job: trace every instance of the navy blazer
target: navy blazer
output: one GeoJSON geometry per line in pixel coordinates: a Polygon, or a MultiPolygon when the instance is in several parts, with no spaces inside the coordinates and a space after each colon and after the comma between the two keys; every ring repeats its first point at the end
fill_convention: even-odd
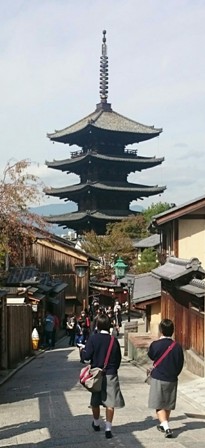
{"type": "MultiPolygon", "coordinates": [[[[81,357],[82,361],[90,361],[92,367],[98,367],[103,368],[106,356],[111,338],[110,334],[106,333],[95,333],[90,336],[86,344],[85,348],[81,352],[81,357]]],[[[119,342],[115,337],[114,342],[108,363],[105,373],[108,375],[112,375],[116,374],[121,362],[121,352],[119,342]]]]}
{"type": "MultiPolygon", "coordinates": [[[[176,382],[181,371],[183,367],[184,361],[184,357],[182,348],[180,344],[176,342],[176,344],[163,360],[160,363],[157,367],[152,370],[151,376],[156,379],[164,381],[172,382],[176,382]]],[[[151,343],[148,352],[149,357],[152,361],[156,362],[171,344],[172,344],[173,340],[165,337],[151,343]]]]}

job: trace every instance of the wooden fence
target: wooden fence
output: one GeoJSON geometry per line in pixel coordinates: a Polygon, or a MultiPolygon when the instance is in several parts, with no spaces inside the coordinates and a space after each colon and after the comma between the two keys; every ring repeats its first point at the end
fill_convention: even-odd
{"type": "Polygon", "coordinates": [[[8,358],[8,368],[12,368],[16,366],[18,362],[19,362],[31,354],[32,348],[31,333],[32,335],[32,309],[30,305],[25,305],[21,306],[15,305],[7,305],[7,336],[8,358]]]}
{"type": "Polygon", "coordinates": [[[204,313],[200,312],[196,309],[192,307],[191,309],[190,307],[190,326],[189,330],[190,338],[190,348],[192,349],[198,354],[203,357],[204,357],[204,313]]]}

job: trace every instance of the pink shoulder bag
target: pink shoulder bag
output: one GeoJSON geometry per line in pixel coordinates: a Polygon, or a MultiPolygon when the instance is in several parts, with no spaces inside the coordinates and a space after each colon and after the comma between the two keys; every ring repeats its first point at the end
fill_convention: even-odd
{"type": "Polygon", "coordinates": [[[176,343],[174,340],[171,344],[165,351],[157,361],[153,363],[153,366],[151,368],[147,369],[147,376],[145,380],[145,381],[149,386],[151,383],[151,373],[154,368],[158,366],[161,362],[168,354],[173,348],[176,344],[176,343]]]}

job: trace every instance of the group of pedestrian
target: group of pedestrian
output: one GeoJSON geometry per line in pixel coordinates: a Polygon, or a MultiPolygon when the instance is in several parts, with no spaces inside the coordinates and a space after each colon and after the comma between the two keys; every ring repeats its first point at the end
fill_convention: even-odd
{"type": "Polygon", "coordinates": [[[122,319],[121,306],[117,300],[116,300],[113,306],[111,306],[104,307],[98,305],[100,304],[96,302],[94,307],[93,314],[93,322],[91,326],[92,327],[92,331],[97,331],[97,322],[99,315],[100,315],[104,314],[108,316],[110,321],[110,329],[112,332],[112,334],[118,337],[120,332],[120,329],[122,325],[122,319]]]}
{"type": "MultiPolygon", "coordinates": [[[[153,362],[153,366],[150,376],[150,386],[148,407],[156,410],[156,415],[159,421],[157,429],[164,434],[165,438],[171,438],[173,433],[169,426],[170,413],[174,409],[176,405],[178,377],[183,367],[184,359],[182,347],[178,342],[173,342],[174,326],[173,322],[169,319],[163,319],[159,326],[159,339],[151,343],[148,352],[148,356],[153,362]]],[[[114,342],[105,372],[104,373],[101,392],[92,392],[90,402],[93,418],[92,427],[95,432],[100,432],[100,405],[104,406],[106,411],[105,436],[108,439],[112,438],[112,424],[115,407],[121,408],[125,406],[124,399],[121,392],[118,375],[118,371],[121,361],[121,352],[118,339],[115,337],[114,342]]],[[[90,335],[85,346],[81,348],[81,360],[84,362],[90,361],[92,368],[98,367],[103,369],[105,359],[111,340],[111,320],[109,316],[110,310],[107,312],[98,312],[98,316],[96,320],[96,330],[90,335]]]]}
{"type": "Polygon", "coordinates": [[[65,316],[65,325],[66,333],[69,338],[69,346],[77,346],[79,347],[86,344],[90,335],[95,332],[97,332],[97,320],[100,315],[106,315],[109,317],[110,325],[112,332],[115,336],[119,336],[120,328],[122,324],[121,307],[118,301],[115,302],[114,306],[110,306],[106,307],[100,306],[98,301],[96,299],[89,308],[81,311],[80,316],[77,316],[73,314],[65,316]]]}
{"type": "Polygon", "coordinates": [[[65,322],[66,329],[66,333],[69,338],[69,345],[72,346],[78,345],[85,344],[88,339],[91,329],[91,321],[88,310],[83,310],[78,318],[73,314],[69,316],[66,316],[66,324],[65,322]]]}

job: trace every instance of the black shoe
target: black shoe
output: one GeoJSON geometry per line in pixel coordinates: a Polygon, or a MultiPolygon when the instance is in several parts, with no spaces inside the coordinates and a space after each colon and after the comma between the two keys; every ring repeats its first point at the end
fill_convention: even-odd
{"type": "Polygon", "coordinates": [[[95,425],[93,421],[92,423],[92,428],[93,428],[95,432],[99,432],[100,430],[100,426],[99,425],[95,425]]]}
{"type": "Polygon", "coordinates": [[[167,429],[165,432],[165,438],[172,438],[173,434],[172,430],[171,429],[167,429]]]}
{"type": "Polygon", "coordinates": [[[106,439],[111,439],[113,436],[111,431],[109,430],[107,431],[105,431],[105,435],[106,439]]]}
{"type": "Polygon", "coordinates": [[[157,430],[164,433],[165,431],[162,425],[157,425],[157,430]]]}

